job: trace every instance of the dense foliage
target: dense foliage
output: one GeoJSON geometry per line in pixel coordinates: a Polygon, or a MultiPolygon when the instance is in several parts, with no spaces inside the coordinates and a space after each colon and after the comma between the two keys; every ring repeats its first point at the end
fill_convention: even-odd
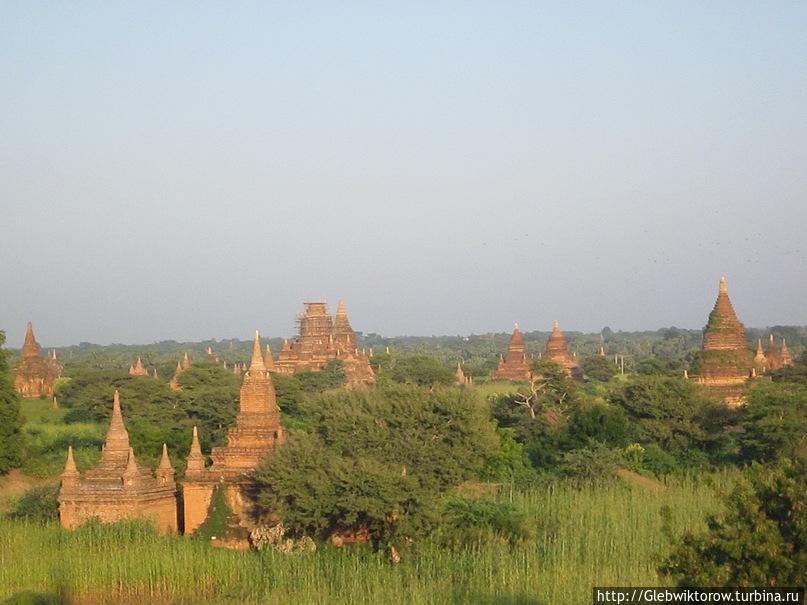
{"type": "Polygon", "coordinates": [[[807,467],[804,459],[782,462],[774,468],[756,465],[751,468],[746,481],[742,481],[725,497],[726,513],[708,518],[708,531],[704,533],[686,532],[660,570],[673,577],[680,586],[734,586],[743,587],[766,586],[804,586],[807,582],[807,467]]]}
{"type": "Polygon", "coordinates": [[[21,464],[24,444],[19,398],[10,379],[7,353],[3,346],[5,342],[5,333],[0,330],[0,475],[21,464]]]}
{"type": "Polygon", "coordinates": [[[416,386],[390,386],[370,390],[341,391],[325,395],[306,403],[312,429],[310,434],[297,433],[256,471],[254,497],[261,512],[280,516],[293,531],[323,536],[338,532],[354,532],[364,529],[376,537],[387,538],[401,533],[411,535],[422,533],[435,519],[438,495],[465,480],[477,477],[484,470],[487,459],[497,455],[500,441],[482,404],[472,392],[453,388],[426,390],[416,386]]]}

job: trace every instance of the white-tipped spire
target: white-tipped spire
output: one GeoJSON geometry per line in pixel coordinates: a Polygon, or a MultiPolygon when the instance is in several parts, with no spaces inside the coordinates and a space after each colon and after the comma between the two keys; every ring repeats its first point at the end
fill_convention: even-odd
{"type": "Polygon", "coordinates": [[[249,369],[250,372],[261,371],[266,371],[266,367],[263,360],[263,354],[260,339],[260,335],[258,330],[256,330],[254,340],[252,357],[249,369]]]}

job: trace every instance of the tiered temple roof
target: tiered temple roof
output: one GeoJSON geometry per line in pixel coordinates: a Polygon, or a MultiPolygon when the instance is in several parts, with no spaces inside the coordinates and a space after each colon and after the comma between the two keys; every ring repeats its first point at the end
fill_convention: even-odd
{"type": "Polygon", "coordinates": [[[697,380],[706,387],[708,391],[730,403],[735,404],[741,401],[747,380],[754,371],[754,355],[748,347],[745,328],[738,318],[728,295],[728,286],[725,278],[720,279],[718,296],[704,332],[703,345],[700,362],[700,375],[697,380]]]}
{"type": "MultiPolygon", "coordinates": [[[[765,353],[765,369],[770,370],[776,370],[793,363],[792,355],[787,346],[786,341],[783,337],[781,346],[777,345],[774,335],[770,333],[769,338],[768,350],[765,353]]],[[[761,343],[758,344],[758,352],[761,347],[761,343]]]]}
{"type": "Polygon", "coordinates": [[[167,447],[163,445],[162,458],[155,473],[137,462],[122,416],[119,392],[115,390],[112,414],[100,460],[97,466],[81,475],[76,467],[71,446],[69,447],[59,495],[59,512],[61,525],[68,528],[74,528],[93,518],[106,522],[143,518],[152,521],[162,533],[177,533],[177,495],[173,469],[168,456],[167,447]]]}
{"type": "Polygon", "coordinates": [[[276,445],[284,442],[286,434],[281,424],[275,391],[270,373],[265,365],[259,335],[256,331],[250,366],[244,377],[240,392],[239,411],[235,425],[228,430],[227,446],[213,448],[211,455],[213,465],[206,469],[196,428],[194,428],[185,481],[183,485],[185,508],[184,514],[186,534],[194,531],[205,521],[214,486],[222,481],[229,486],[229,504],[237,516],[241,511],[243,499],[239,491],[247,473],[255,468],[273,449],[276,445]]]}
{"type": "Polygon", "coordinates": [[[575,357],[569,353],[568,346],[565,336],[559,326],[559,322],[555,321],[553,325],[553,329],[548,339],[543,358],[561,366],[570,374],[574,374],[578,371],[579,366],[575,357]]]}
{"type": "Polygon", "coordinates": [[[517,323],[516,323],[510,340],[507,353],[505,357],[500,357],[499,365],[493,375],[494,379],[503,380],[521,381],[530,379],[531,373],[530,366],[527,360],[524,338],[517,323]]]}
{"type": "Polygon", "coordinates": [[[12,373],[16,390],[24,397],[52,397],[54,393],[54,385],[57,379],[62,375],[63,367],[57,358],[55,350],[46,358],[42,358],[40,345],[36,341],[31,322],[28,322],[25,338],[20,357],[12,373]]]}
{"type": "Polygon", "coordinates": [[[299,335],[292,343],[285,340],[274,369],[279,373],[290,374],[306,371],[321,371],[331,360],[338,359],[342,360],[349,385],[364,384],[371,384],[375,382],[375,376],[366,353],[358,350],[356,335],[349,322],[344,303],[340,301],[335,318],[331,317],[324,302],[305,302],[306,310],[298,317],[299,335]]]}
{"type": "Polygon", "coordinates": [[[130,366],[128,372],[130,376],[149,376],[149,372],[142,362],[141,356],[138,355],[137,359],[134,365],[130,366]]]}

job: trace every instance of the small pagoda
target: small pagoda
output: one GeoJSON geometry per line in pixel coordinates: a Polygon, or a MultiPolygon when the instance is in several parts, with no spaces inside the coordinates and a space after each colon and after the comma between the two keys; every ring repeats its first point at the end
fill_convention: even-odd
{"type": "Polygon", "coordinates": [[[767,351],[762,352],[761,341],[758,341],[758,346],[754,360],[756,366],[762,361],[763,371],[772,370],[777,370],[793,364],[793,359],[789,349],[784,338],[782,338],[781,345],[777,344],[773,334],[769,334],[769,338],[767,351]]]}
{"type": "Polygon", "coordinates": [[[118,390],[114,393],[112,414],[99,464],[82,474],[78,472],[73,455],[72,445],[68,447],[67,460],[61,478],[61,485],[58,498],[60,524],[69,529],[73,529],[94,518],[106,523],[135,519],[144,519],[152,522],[161,533],[177,533],[177,493],[173,469],[164,443],[162,457],[155,472],[139,464],[136,460],[122,416],[118,390]]]}
{"type": "Polygon", "coordinates": [[[761,345],[758,349],[756,356],[748,347],[745,328],[738,318],[729,297],[727,281],[724,277],[720,279],[718,296],[705,328],[701,355],[699,363],[700,367],[699,375],[693,378],[706,389],[708,393],[722,399],[733,406],[741,403],[748,379],[755,374],[755,359],[760,359],[761,345]]]}
{"type": "Polygon", "coordinates": [[[530,379],[531,375],[530,366],[527,359],[524,339],[519,327],[518,323],[516,323],[509,343],[506,356],[500,356],[499,364],[493,375],[494,380],[526,381],[530,379]]]}
{"type": "Polygon", "coordinates": [[[51,398],[54,394],[54,384],[61,376],[63,372],[63,366],[59,361],[54,349],[46,358],[42,358],[41,347],[35,338],[31,322],[28,322],[24,342],[19,360],[15,366],[12,373],[15,387],[18,393],[27,398],[46,397],[51,398]]]}
{"type": "Polygon", "coordinates": [[[225,488],[228,505],[235,515],[242,520],[246,520],[247,502],[242,491],[246,483],[246,474],[253,470],[277,445],[285,441],[286,433],[281,424],[274,386],[263,357],[259,333],[256,331],[251,362],[243,380],[240,392],[239,411],[235,425],[228,430],[227,446],[213,448],[211,455],[213,463],[209,468],[205,466],[205,459],[200,447],[197,431],[194,427],[191,449],[187,463],[187,468],[183,484],[185,533],[192,533],[206,520],[215,487],[221,483],[225,488]]]}
{"type": "Polygon", "coordinates": [[[565,336],[561,330],[558,321],[554,321],[553,328],[546,345],[543,358],[560,366],[571,376],[576,376],[579,372],[579,365],[576,358],[569,353],[568,345],[565,336]]]}
{"type": "Polygon", "coordinates": [[[342,361],[349,387],[364,384],[374,384],[376,379],[367,354],[357,348],[357,338],[348,318],[344,302],[340,301],[334,318],[329,313],[325,302],[305,302],[305,312],[298,316],[299,334],[293,342],[285,341],[274,366],[275,371],[282,374],[291,374],[308,371],[320,371],[331,361],[337,359],[342,361]]]}
{"type": "Polygon", "coordinates": [[[138,355],[137,359],[134,365],[130,365],[128,372],[129,376],[137,377],[135,376],[148,377],[149,373],[142,361],[141,356],[138,355]]]}

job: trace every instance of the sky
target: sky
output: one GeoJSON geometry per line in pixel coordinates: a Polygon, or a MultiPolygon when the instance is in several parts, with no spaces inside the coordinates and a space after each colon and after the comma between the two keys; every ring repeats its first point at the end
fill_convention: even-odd
{"type": "Polygon", "coordinates": [[[727,276],[735,308],[746,326],[807,323],[807,3],[803,2],[434,2],[2,2],[0,8],[0,323],[12,347],[20,347],[29,319],[43,345],[250,337],[255,328],[270,336],[292,336],[303,300],[345,301],[354,329],[391,336],[505,332],[518,320],[523,330],[549,330],[556,318],[566,330],[701,328],[715,300],[719,277],[727,276]]]}

